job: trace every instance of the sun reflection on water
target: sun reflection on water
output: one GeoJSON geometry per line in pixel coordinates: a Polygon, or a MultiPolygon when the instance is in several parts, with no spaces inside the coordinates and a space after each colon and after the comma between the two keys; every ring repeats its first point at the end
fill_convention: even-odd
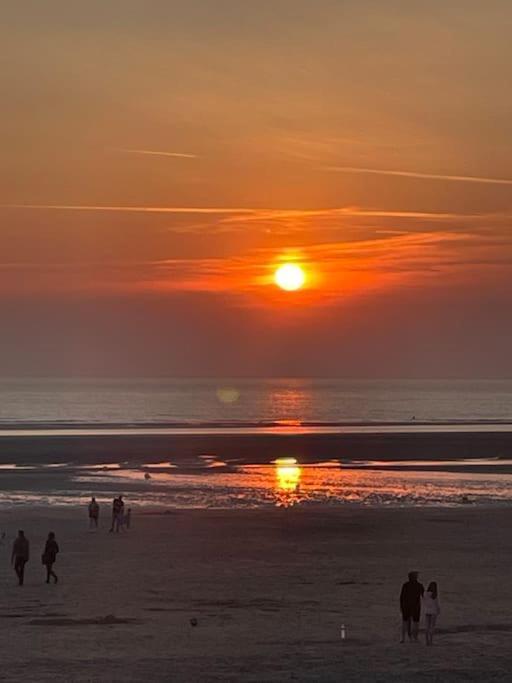
{"type": "Polygon", "coordinates": [[[299,497],[302,470],[295,458],[280,458],[274,461],[276,484],[276,491],[278,499],[278,505],[288,506],[293,504],[298,501],[299,497]]]}

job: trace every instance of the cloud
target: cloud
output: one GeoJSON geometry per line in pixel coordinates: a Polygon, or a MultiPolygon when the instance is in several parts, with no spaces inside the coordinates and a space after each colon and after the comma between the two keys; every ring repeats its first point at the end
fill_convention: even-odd
{"type": "Polygon", "coordinates": [[[512,185],[512,179],[492,178],[487,177],[467,176],[419,173],[417,172],[367,168],[336,166],[328,166],[321,169],[322,170],[332,172],[370,174],[402,177],[422,179],[435,180],[458,182],[465,182],[498,185],[512,185]]]}
{"type": "Polygon", "coordinates": [[[250,208],[198,207],[170,207],[121,205],[117,206],[107,205],[67,205],[27,204],[9,204],[0,206],[0,208],[11,209],[45,210],[66,211],[127,212],[144,213],[160,213],[183,214],[240,214],[247,213],[249,214],[259,210],[250,208]]]}
{"type": "Polygon", "coordinates": [[[16,261],[0,263],[0,299],[8,294],[29,295],[56,292],[61,296],[90,293],[97,295],[146,293],[151,294],[189,292],[206,294],[223,293],[238,305],[264,307],[268,304],[280,304],[282,296],[273,285],[273,272],[280,262],[292,258],[302,263],[308,273],[309,288],[293,299],[286,297],[282,304],[313,302],[317,305],[383,290],[408,286],[444,286],[453,281],[484,281],[487,275],[492,278],[510,270],[512,259],[509,255],[509,240],[491,235],[458,232],[451,229],[406,233],[390,231],[371,238],[341,240],[298,246],[292,250],[283,250],[270,245],[246,250],[238,256],[215,255],[122,261],[101,260],[78,263],[60,262],[44,263],[16,261]]]}
{"type": "Polygon", "coordinates": [[[110,205],[76,205],[54,204],[0,204],[0,209],[71,211],[123,212],[148,213],[238,215],[253,220],[290,219],[329,216],[400,218],[429,219],[449,220],[463,218],[479,218],[480,214],[465,214],[446,212],[383,210],[363,209],[355,207],[342,207],[311,209],[287,209],[243,207],[190,207],[110,205]]]}
{"type": "Polygon", "coordinates": [[[144,155],[169,157],[176,158],[193,159],[197,159],[199,155],[188,153],[175,152],[161,151],[138,149],[123,149],[118,150],[125,153],[144,155]]]}

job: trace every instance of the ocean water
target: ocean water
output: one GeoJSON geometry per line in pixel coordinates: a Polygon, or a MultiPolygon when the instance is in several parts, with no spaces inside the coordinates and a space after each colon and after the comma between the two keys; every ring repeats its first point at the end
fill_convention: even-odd
{"type": "Polygon", "coordinates": [[[395,380],[237,379],[47,379],[10,379],[0,379],[0,428],[31,426],[89,426],[93,427],[146,425],[161,426],[259,427],[267,425],[306,425],[327,426],[363,424],[388,424],[512,422],[512,380],[395,380]]]}
{"type": "Polygon", "coordinates": [[[425,431],[512,432],[512,381],[398,381],[275,379],[138,379],[126,380],[0,379],[0,436],[6,436],[0,460],[0,507],[16,505],[85,505],[92,494],[105,506],[122,491],[130,505],[140,508],[234,508],[305,505],[409,505],[512,504],[512,454],[505,450],[493,458],[484,445],[481,459],[449,461],[443,451],[442,440],[425,462],[405,461],[393,462],[393,451],[385,461],[354,461],[345,450],[330,462],[319,462],[317,457],[280,461],[281,453],[261,452],[256,463],[235,455],[229,459],[223,452],[186,457],[170,448],[162,463],[146,453],[143,444],[137,458],[122,452],[100,463],[85,449],[57,455],[49,445],[37,459],[30,450],[16,458],[9,450],[9,443],[24,441],[24,436],[109,433],[232,433],[235,439],[238,432],[281,431],[300,434],[309,431],[425,431]]]}

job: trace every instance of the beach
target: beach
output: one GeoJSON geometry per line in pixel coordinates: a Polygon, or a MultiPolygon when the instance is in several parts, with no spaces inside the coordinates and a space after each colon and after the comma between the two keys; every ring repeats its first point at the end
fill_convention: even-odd
{"type": "Polygon", "coordinates": [[[428,459],[449,460],[455,458],[504,458],[512,455],[512,428],[510,423],[506,425],[476,425],[472,431],[468,431],[467,425],[405,425],[392,426],[381,424],[354,427],[326,428],[324,432],[316,432],[299,426],[277,427],[268,430],[249,428],[245,430],[229,430],[218,428],[203,432],[199,429],[171,429],[161,434],[155,426],[140,430],[123,428],[108,434],[108,429],[58,429],[37,430],[33,429],[0,430],[0,464],[15,462],[19,464],[64,463],[156,462],[166,459],[179,463],[191,463],[203,455],[214,455],[226,461],[261,463],[269,462],[279,457],[294,457],[302,462],[319,462],[333,458],[340,460],[395,460],[428,459]]]}
{"type": "Polygon", "coordinates": [[[508,680],[512,659],[509,643],[512,626],[508,606],[512,541],[509,533],[512,509],[491,507],[427,508],[299,507],[245,510],[149,510],[136,512],[130,532],[109,535],[109,509],[103,506],[100,531],[88,532],[85,509],[74,507],[35,508],[20,506],[0,512],[0,526],[8,535],[0,556],[2,655],[2,680],[73,681],[409,681],[508,680]],[[399,644],[398,593],[409,569],[418,569],[423,583],[438,580],[442,612],[434,647],[428,649],[423,642],[399,644]],[[10,546],[18,528],[23,528],[31,543],[31,560],[27,566],[25,586],[18,587],[9,562],[10,546]],[[49,529],[55,531],[61,550],[55,568],[60,578],[58,585],[46,585],[39,555],[49,529]],[[347,639],[339,638],[342,623],[346,626],[347,639]]]}

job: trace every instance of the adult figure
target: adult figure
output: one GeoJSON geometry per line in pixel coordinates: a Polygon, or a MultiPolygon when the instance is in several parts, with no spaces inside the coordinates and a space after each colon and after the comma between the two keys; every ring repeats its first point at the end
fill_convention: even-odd
{"type": "Polygon", "coordinates": [[[424,587],[418,580],[418,571],[411,571],[408,575],[408,581],[403,584],[400,595],[400,607],[402,615],[402,629],[400,642],[404,643],[406,632],[410,640],[417,641],[421,609],[421,600],[424,593],[424,587]]]}
{"type": "Polygon", "coordinates": [[[98,529],[99,510],[99,506],[95,498],[96,497],[92,497],[90,502],[88,506],[89,522],[89,529],[98,529]]]}
{"type": "Polygon", "coordinates": [[[29,560],[29,542],[25,535],[23,530],[19,530],[18,535],[13,544],[11,559],[16,573],[18,577],[19,585],[22,586],[24,582],[24,571],[26,562],[29,560]]]}
{"type": "Polygon", "coordinates": [[[423,610],[425,617],[425,626],[426,644],[430,647],[433,643],[433,637],[437,618],[440,613],[440,609],[437,585],[437,582],[430,582],[422,600],[423,606],[423,610]]]}
{"type": "Polygon", "coordinates": [[[55,583],[58,583],[58,578],[53,569],[53,565],[56,561],[56,557],[59,552],[59,547],[56,541],[54,532],[50,532],[47,539],[42,557],[42,562],[46,569],[47,573],[46,584],[50,583],[50,577],[53,577],[55,583]]]}
{"type": "Polygon", "coordinates": [[[120,526],[122,525],[124,512],[124,507],[123,496],[119,495],[118,497],[113,499],[112,514],[112,524],[110,532],[114,531],[119,532],[120,526]]]}

